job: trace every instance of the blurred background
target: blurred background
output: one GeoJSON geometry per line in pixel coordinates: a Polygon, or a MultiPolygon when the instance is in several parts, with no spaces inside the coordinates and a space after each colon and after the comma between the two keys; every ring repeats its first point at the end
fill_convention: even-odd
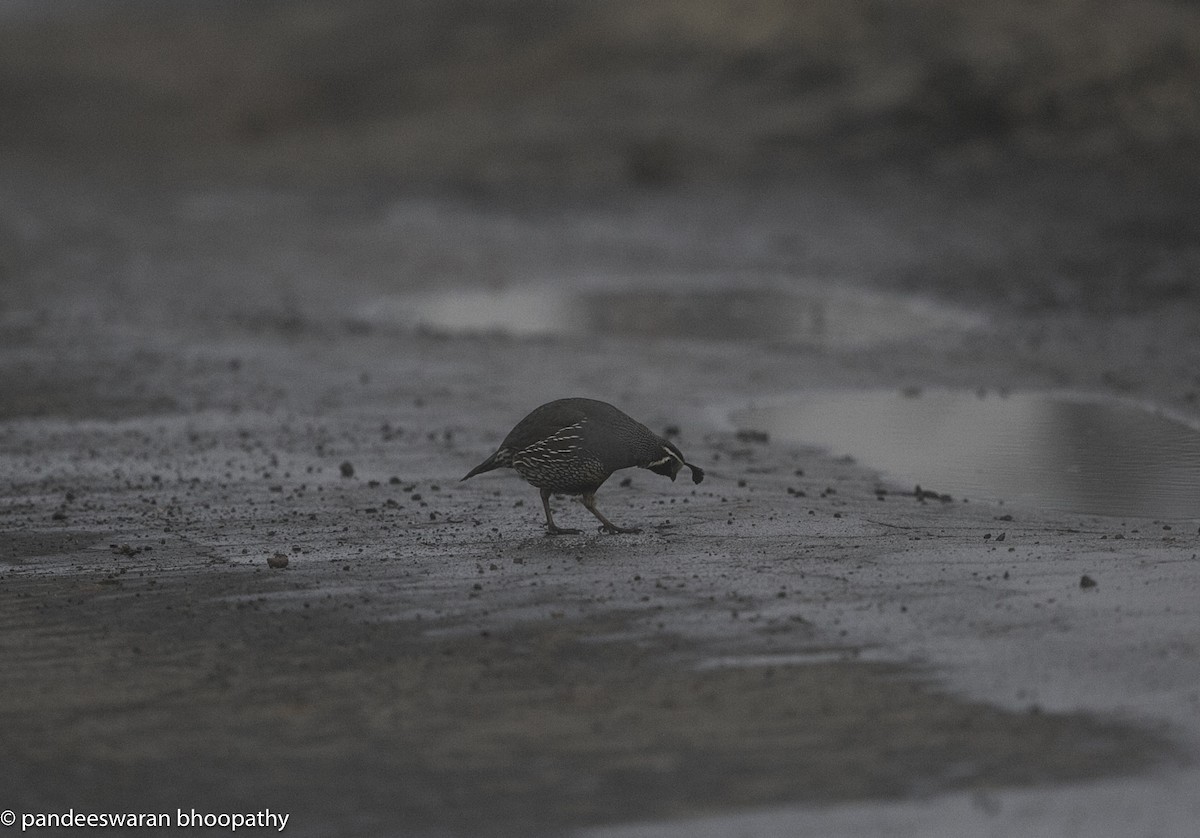
{"type": "MultiPolygon", "coordinates": [[[[682,194],[698,189],[740,197],[716,215],[737,223],[750,210],[768,227],[792,212],[797,224],[774,231],[765,262],[784,270],[852,271],[888,285],[1031,307],[1060,306],[1119,310],[1196,298],[1200,268],[1200,4],[1186,0],[1076,0],[961,3],[956,0],[417,0],[39,0],[0,1],[0,153],[10,196],[0,206],[0,277],[30,276],[54,229],[127,239],[127,232],[96,233],[95,218],[143,212],[148,224],[179,205],[173,196],[198,184],[304,189],[311,195],[338,195],[306,226],[293,216],[280,228],[305,228],[302,245],[329,220],[410,194],[443,195],[518,209],[609,197],[682,194]],[[53,218],[41,200],[80,206],[79,181],[103,184],[88,219],[53,218]],[[804,229],[838,244],[817,255],[804,229]],[[850,257],[866,238],[879,258],[850,257]],[[802,207],[769,199],[790,190],[802,207]]],[[[397,253],[360,241],[352,248],[365,266],[397,259],[397,253]]],[[[693,242],[702,248],[716,221],[693,242]]],[[[146,232],[140,252],[154,253],[146,232]]]]}
{"type": "Polygon", "coordinates": [[[636,0],[597,3],[568,0],[184,0],[144,2],[45,0],[35,3],[8,1],[0,41],[0,138],[6,148],[83,163],[117,157],[237,163],[278,174],[329,174],[400,178],[442,186],[591,188],[782,176],[819,154],[850,163],[886,159],[976,166],[1007,154],[1074,163],[1128,163],[1194,178],[1200,160],[1200,5],[1186,0],[1076,0],[960,3],[950,0],[636,0]]]}

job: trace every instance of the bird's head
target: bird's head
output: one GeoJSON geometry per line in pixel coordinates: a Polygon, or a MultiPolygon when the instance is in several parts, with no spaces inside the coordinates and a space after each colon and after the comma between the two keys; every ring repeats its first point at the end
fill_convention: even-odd
{"type": "Polygon", "coordinates": [[[644,466],[655,473],[668,476],[673,482],[681,469],[685,465],[691,470],[693,482],[697,484],[704,479],[704,470],[686,461],[678,448],[667,440],[660,439],[661,456],[644,466]]]}

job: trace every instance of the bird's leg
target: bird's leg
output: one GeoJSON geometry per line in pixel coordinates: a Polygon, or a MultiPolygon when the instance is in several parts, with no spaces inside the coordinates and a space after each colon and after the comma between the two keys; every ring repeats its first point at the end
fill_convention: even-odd
{"type": "Polygon", "coordinates": [[[613,534],[636,534],[641,532],[640,528],[625,528],[617,526],[607,519],[595,506],[595,495],[592,493],[586,493],[582,495],[582,502],[586,509],[594,515],[601,523],[604,531],[613,534]]]}
{"type": "Polygon", "coordinates": [[[550,490],[544,488],[540,490],[541,498],[545,512],[547,524],[547,535],[574,534],[579,534],[581,530],[575,529],[566,529],[560,528],[554,523],[549,503],[549,499],[551,494],[550,490]]]}

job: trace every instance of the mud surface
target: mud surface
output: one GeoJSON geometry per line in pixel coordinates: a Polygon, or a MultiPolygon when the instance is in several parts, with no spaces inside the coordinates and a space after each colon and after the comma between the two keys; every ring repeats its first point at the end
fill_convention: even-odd
{"type": "MultiPolygon", "coordinates": [[[[6,478],[3,513],[5,787],[18,812],[57,808],[290,811],[298,834],[560,834],[582,826],[739,811],[756,805],[888,800],[1125,776],[1187,763],[1195,728],[1193,582],[1197,570],[1195,521],[1102,518],[913,494],[846,459],[737,427],[726,409],[753,403],[757,392],[803,393],[807,382],[947,381],[944,355],[970,351],[954,377],[1035,388],[1045,383],[1002,330],[850,353],[750,341],[465,337],[356,324],[331,315],[177,325],[45,322],[9,345],[6,374],[26,400],[8,403],[1,439],[6,478]],[[567,391],[606,395],[663,429],[710,474],[698,487],[639,472],[619,475],[600,494],[601,509],[620,524],[645,526],[645,535],[544,537],[536,492],[508,472],[458,483],[529,405],[567,391]]],[[[557,500],[559,522],[591,527],[579,505],[557,500]]]]}
{"type": "MultiPolygon", "coordinates": [[[[17,811],[288,811],[294,835],[995,834],[1192,835],[1200,673],[1200,514],[1123,516],[956,495],[921,472],[902,482],[790,430],[785,437],[733,417],[834,392],[1080,394],[1200,421],[1196,182],[1184,115],[1170,132],[1153,118],[1194,69],[1184,4],[1159,5],[1107,72],[1132,84],[1099,122],[1039,120],[1039,68],[1110,99],[1058,50],[1041,51],[1015,75],[960,76],[951,62],[930,75],[884,73],[901,87],[874,88],[878,45],[894,34],[864,7],[820,20],[853,44],[846,65],[783,66],[806,36],[759,3],[725,53],[712,47],[727,10],[703,24],[669,2],[651,16],[602,19],[566,3],[531,24],[455,4],[405,7],[441,24],[415,33],[369,4],[204,4],[205,11],[24,19],[1,35],[0,92],[0,143],[0,807],[17,811]],[[598,494],[599,509],[642,535],[603,536],[575,502],[555,500],[556,521],[586,534],[546,538],[536,491],[506,471],[458,482],[532,406],[567,394],[606,399],[672,439],[709,475],[700,486],[639,471],[619,473],[598,494]],[[1152,74],[1137,64],[1160,31],[1180,33],[1152,74]],[[775,131],[797,103],[819,107],[799,134],[775,131]],[[484,52],[491,76],[469,60],[483,44],[523,44],[484,52]]],[[[951,40],[900,39],[896,67],[933,42],[952,52],[980,36],[967,26],[951,40]]],[[[1106,43],[1099,22],[1079,31],[1084,44],[1106,43]]]]}
{"type": "MultiPolygon", "coordinates": [[[[39,710],[6,700],[5,717],[24,720],[6,736],[5,801],[29,811],[53,810],[62,800],[87,810],[171,811],[183,803],[207,811],[289,811],[299,834],[556,834],[570,826],[708,812],[764,803],[905,797],[955,789],[1029,784],[1107,774],[1104,763],[1129,771],[1155,762],[1168,748],[1167,742],[1129,725],[1098,722],[1084,715],[1009,712],[951,698],[900,666],[856,662],[852,649],[821,650],[808,664],[696,667],[705,648],[656,627],[651,615],[597,608],[583,618],[530,618],[508,628],[476,629],[477,622],[436,617],[394,619],[396,560],[343,572],[342,593],[258,573],[209,568],[199,594],[192,574],[164,578],[161,565],[124,560],[110,576],[58,578],[7,588],[5,636],[21,652],[6,657],[39,710]]],[[[799,619],[772,628],[794,650],[811,646],[813,633],[799,619]]],[[[503,586],[502,577],[546,575],[511,566],[492,574],[487,587],[503,586]]]]}

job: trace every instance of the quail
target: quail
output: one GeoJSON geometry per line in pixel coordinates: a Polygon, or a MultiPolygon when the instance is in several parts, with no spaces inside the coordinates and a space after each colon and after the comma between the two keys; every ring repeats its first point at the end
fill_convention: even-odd
{"type": "Polygon", "coordinates": [[[703,480],[704,470],[686,461],[678,448],[617,408],[605,402],[586,398],[566,398],[549,402],[535,409],[512,429],[495,452],[464,476],[462,480],[502,467],[512,467],[526,481],[539,489],[549,535],[578,534],[580,530],[559,528],[554,522],[549,503],[551,494],[581,495],[583,506],[601,522],[602,529],[609,533],[638,533],[639,528],[623,528],[612,523],[595,506],[595,493],[614,471],[631,467],[645,468],[674,479],[684,465],[690,469],[693,482],[698,484],[703,480]]]}

